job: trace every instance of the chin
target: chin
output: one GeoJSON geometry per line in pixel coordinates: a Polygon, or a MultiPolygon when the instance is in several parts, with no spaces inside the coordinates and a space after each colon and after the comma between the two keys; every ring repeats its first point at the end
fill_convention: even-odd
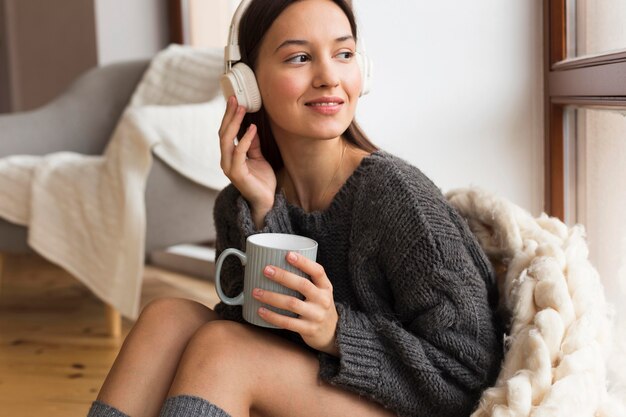
{"type": "Polygon", "coordinates": [[[302,132],[309,136],[318,138],[323,139],[332,139],[336,138],[341,135],[346,131],[350,124],[341,123],[333,126],[328,126],[326,127],[318,125],[310,127],[307,132],[302,132]]]}
{"type": "Polygon", "coordinates": [[[313,138],[324,140],[329,140],[334,139],[340,136],[344,133],[346,129],[342,129],[344,130],[337,130],[321,132],[309,132],[307,136],[309,136],[313,138]]]}

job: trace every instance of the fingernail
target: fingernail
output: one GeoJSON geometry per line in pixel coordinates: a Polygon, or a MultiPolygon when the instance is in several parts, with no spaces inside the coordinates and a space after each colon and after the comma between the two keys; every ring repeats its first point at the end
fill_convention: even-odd
{"type": "Polygon", "coordinates": [[[288,260],[292,262],[293,262],[297,261],[298,257],[294,252],[290,252],[288,255],[288,260]]]}
{"type": "Polygon", "coordinates": [[[265,274],[269,276],[274,276],[275,272],[275,269],[270,266],[267,266],[265,269],[265,274]]]}
{"type": "Polygon", "coordinates": [[[255,297],[259,297],[263,295],[263,290],[258,288],[257,288],[253,290],[253,294],[255,297]]]}

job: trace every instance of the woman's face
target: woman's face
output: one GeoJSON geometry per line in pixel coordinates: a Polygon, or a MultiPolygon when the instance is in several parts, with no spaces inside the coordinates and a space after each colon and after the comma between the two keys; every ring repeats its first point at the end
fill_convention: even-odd
{"type": "Polygon", "coordinates": [[[329,0],[300,0],[287,7],[273,23],[262,41],[255,71],[264,107],[269,117],[275,138],[288,137],[331,139],[340,136],[353,120],[361,85],[361,77],[355,55],[356,46],[347,17],[335,3],[329,0]]]}

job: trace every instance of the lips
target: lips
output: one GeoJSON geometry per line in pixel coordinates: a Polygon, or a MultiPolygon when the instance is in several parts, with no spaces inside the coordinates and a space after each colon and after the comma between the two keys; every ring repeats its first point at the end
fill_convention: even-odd
{"type": "Polygon", "coordinates": [[[306,102],[305,104],[306,106],[317,107],[331,107],[340,105],[344,103],[343,99],[336,97],[322,97],[306,102]]]}
{"type": "Polygon", "coordinates": [[[332,116],[337,114],[341,112],[344,104],[344,100],[338,97],[328,96],[318,98],[305,102],[305,105],[312,111],[320,115],[325,116],[332,116]]]}

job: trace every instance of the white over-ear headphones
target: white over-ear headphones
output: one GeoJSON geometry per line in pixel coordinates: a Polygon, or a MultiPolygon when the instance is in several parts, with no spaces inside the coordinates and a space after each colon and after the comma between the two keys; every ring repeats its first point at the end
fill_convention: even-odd
{"type": "MultiPolygon", "coordinates": [[[[221,87],[225,98],[228,99],[232,94],[236,96],[238,104],[244,106],[247,112],[252,113],[257,112],[261,107],[262,102],[260,93],[255,76],[251,68],[243,62],[238,62],[242,59],[238,42],[239,24],[242,16],[252,0],[242,0],[235,12],[230,26],[229,33],[228,43],[225,48],[224,55],[225,66],[224,67],[224,74],[221,79],[221,87]]],[[[367,94],[371,88],[372,70],[372,63],[365,53],[360,36],[357,36],[356,52],[355,56],[361,72],[361,96],[367,94]]]]}

